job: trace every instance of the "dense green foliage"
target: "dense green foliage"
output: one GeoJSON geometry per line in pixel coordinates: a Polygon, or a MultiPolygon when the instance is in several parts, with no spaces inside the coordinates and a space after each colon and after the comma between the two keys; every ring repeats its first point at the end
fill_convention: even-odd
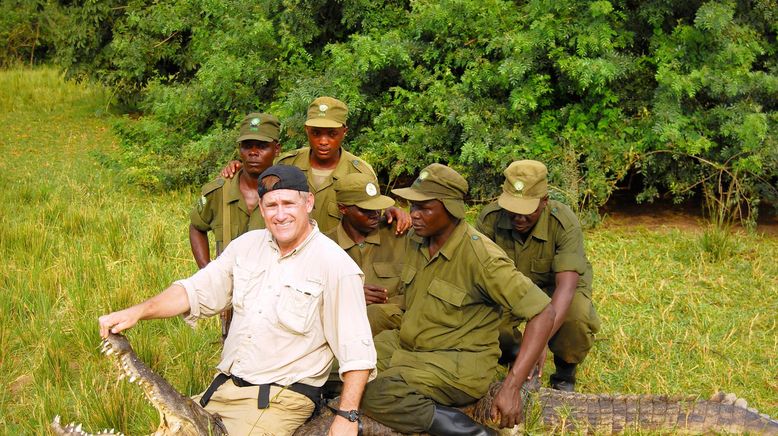
{"type": "MultiPolygon", "coordinates": [[[[778,122],[777,5],[775,0],[671,2],[667,0],[627,1],[540,0],[516,2],[497,0],[382,0],[272,0],[266,1],[222,0],[108,0],[58,4],[63,32],[54,40],[55,59],[73,76],[95,78],[110,86],[117,100],[142,114],[118,124],[123,147],[120,163],[134,182],[153,188],[202,182],[234,154],[234,126],[244,113],[256,109],[273,112],[282,119],[285,150],[305,145],[302,124],[307,103],[316,95],[333,95],[347,102],[351,107],[348,147],[371,162],[388,185],[401,183],[433,160],[454,166],[470,180],[473,200],[491,199],[499,190],[503,168],[513,159],[534,158],[548,163],[558,195],[584,212],[604,203],[614,190],[635,183],[641,201],[668,194],[678,199],[701,193],[724,218],[751,219],[760,199],[778,205],[778,143],[774,134],[778,122]]],[[[26,4],[43,0],[14,0],[26,4]]]]}

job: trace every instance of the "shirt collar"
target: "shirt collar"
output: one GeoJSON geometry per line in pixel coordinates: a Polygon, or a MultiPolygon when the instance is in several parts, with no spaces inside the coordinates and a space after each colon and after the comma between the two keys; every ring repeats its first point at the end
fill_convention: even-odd
{"type": "Polygon", "coordinates": [[[240,178],[243,171],[242,169],[237,171],[233,177],[233,178],[225,180],[225,184],[223,190],[223,194],[229,204],[236,201],[239,203],[239,208],[247,212],[247,205],[243,196],[240,190],[240,178]]]}
{"type": "MultiPolygon", "coordinates": [[[[342,220],[336,228],[337,240],[339,245],[343,250],[347,250],[358,244],[352,240],[343,227],[342,220]]],[[[366,237],[365,242],[371,244],[380,245],[380,236],[378,230],[372,232],[366,237]]]]}
{"type": "MultiPolygon", "coordinates": [[[[538,220],[528,236],[529,238],[533,237],[546,242],[548,238],[549,209],[547,205],[542,212],[538,220]]],[[[502,208],[497,224],[498,228],[507,230],[514,234],[512,221],[509,212],[502,208]]]]}
{"type": "MultiPolygon", "coordinates": [[[[436,255],[440,255],[444,257],[448,260],[452,258],[455,252],[463,241],[466,230],[468,225],[463,218],[457,225],[449,237],[436,255]]],[[[423,249],[425,258],[429,258],[429,238],[423,238],[423,242],[419,244],[419,249],[423,249]]],[[[418,241],[418,235],[412,235],[417,237],[413,239],[418,241]]]]}

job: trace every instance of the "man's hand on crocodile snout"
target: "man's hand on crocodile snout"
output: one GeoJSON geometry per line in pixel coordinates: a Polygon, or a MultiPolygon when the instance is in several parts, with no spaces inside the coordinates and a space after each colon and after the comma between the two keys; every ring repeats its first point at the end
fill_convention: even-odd
{"type": "Polygon", "coordinates": [[[522,419],[522,407],[520,391],[521,384],[509,383],[513,380],[506,379],[496,394],[492,404],[490,416],[493,421],[499,420],[499,424],[500,428],[511,428],[520,423],[522,419]]]}
{"type": "Polygon", "coordinates": [[[131,308],[98,317],[100,332],[100,336],[104,338],[108,337],[109,332],[116,334],[135,325],[139,319],[131,308]]]}

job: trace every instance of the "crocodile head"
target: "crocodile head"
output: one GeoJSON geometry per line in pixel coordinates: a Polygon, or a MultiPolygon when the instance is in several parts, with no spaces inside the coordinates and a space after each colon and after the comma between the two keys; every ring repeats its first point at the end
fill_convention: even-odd
{"type": "MultiPolygon", "coordinates": [[[[174,434],[178,435],[219,436],[228,434],[219,417],[210,414],[190,398],[184,396],[175,390],[168,382],[145,365],[136,355],[126,337],[116,334],[110,334],[102,343],[101,352],[112,358],[114,362],[121,372],[119,378],[125,378],[141,387],[149,401],[160,413],[160,424],[154,435],[158,436],[174,434]]],[[[64,427],[60,424],[60,420],[57,416],[51,426],[56,435],[90,435],[81,430],[81,425],[70,424],[64,427]]],[[[107,430],[96,435],[113,434],[107,430]]]]}

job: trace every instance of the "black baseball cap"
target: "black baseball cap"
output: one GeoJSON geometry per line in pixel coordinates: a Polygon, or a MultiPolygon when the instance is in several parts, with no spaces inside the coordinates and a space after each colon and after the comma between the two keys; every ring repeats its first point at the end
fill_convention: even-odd
{"type": "Polygon", "coordinates": [[[259,184],[258,193],[260,198],[268,192],[281,189],[287,189],[305,192],[310,192],[307,180],[305,175],[298,167],[278,164],[270,167],[263,171],[259,177],[259,184]],[[273,176],[278,177],[278,181],[270,187],[266,187],[261,181],[268,176],[273,176]]]}

